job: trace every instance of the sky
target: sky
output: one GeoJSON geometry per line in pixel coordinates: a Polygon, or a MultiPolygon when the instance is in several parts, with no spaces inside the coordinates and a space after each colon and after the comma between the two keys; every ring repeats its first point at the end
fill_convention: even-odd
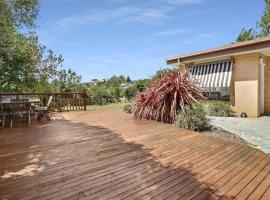
{"type": "Polygon", "coordinates": [[[89,81],[97,78],[99,79],[108,78],[114,75],[129,75],[132,80],[144,78],[148,78],[160,69],[167,68],[164,58],[175,56],[181,54],[209,48],[216,47],[233,42],[239,34],[242,28],[256,28],[256,24],[263,12],[264,6],[263,0],[142,0],[41,0],[40,13],[37,22],[38,27],[37,31],[41,43],[45,45],[56,53],[64,56],[64,68],[71,68],[82,76],[82,81],[89,81]]]}

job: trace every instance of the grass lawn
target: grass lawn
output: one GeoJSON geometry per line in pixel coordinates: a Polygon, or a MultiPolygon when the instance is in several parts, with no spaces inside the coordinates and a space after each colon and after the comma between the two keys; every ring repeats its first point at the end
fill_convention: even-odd
{"type": "Polygon", "coordinates": [[[113,103],[102,105],[87,105],[87,110],[91,110],[106,109],[121,109],[122,105],[126,104],[124,103],[118,102],[120,103],[113,103]]]}

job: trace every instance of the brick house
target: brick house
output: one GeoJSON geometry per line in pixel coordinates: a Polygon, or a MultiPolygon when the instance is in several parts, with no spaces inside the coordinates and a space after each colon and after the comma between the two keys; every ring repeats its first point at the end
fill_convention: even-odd
{"type": "Polygon", "coordinates": [[[210,99],[219,99],[228,100],[234,108],[238,115],[245,112],[250,117],[258,117],[264,115],[270,115],[270,37],[266,37],[262,38],[258,38],[250,41],[240,42],[224,46],[219,48],[215,48],[188,54],[181,55],[169,58],[166,59],[167,64],[179,67],[184,70],[189,70],[192,75],[198,80],[199,85],[203,88],[210,99]]]}

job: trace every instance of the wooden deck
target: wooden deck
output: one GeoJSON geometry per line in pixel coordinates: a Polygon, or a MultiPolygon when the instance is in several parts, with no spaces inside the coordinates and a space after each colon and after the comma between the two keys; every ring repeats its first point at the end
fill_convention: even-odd
{"type": "Polygon", "coordinates": [[[78,112],[67,113],[64,120],[55,120],[49,124],[42,124],[31,127],[0,130],[0,199],[118,199],[213,199],[270,199],[270,158],[263,153],[247,146],[213,138],[176,128],[172,126],[155,122],[135,120],[129,115],[117,110],[102,110],[100,111],[78,112]]]}

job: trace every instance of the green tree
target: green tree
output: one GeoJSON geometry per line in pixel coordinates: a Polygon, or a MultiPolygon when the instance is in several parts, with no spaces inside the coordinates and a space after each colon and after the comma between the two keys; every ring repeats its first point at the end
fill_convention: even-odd
{"type": "Polygon", "coordinates": [[[40,92],[51,91],[49,83],[56,76],[58,67],[62,64],[63,60],[62,56],[58,56],[54,55],[53,51],[39,44],[37,37],[34,33],[27,36],[14,32],[12,38],[12,42],[6,46],[8,47],[0,50],[1,63],[0,64],[0,90],[3,92],[40,92]]]}
{"type": "Polygon", "coordinates": [[[150,79],[139,79],[141,80],[137,80],[132,87],[134,87],[136,91],[137,92],[141,92],[145,90],[150,83],[151,85],[152,80],[150,79]]]}
{"type": "Polygon", "coordinates": [[[97,84],[99,85],[93,84],[88,84],[86,87],[86,91],[88,95],[89,99],[89,104],[95,104],[102,105],[107,103],[111,103],[114,102],[114,98],[109,89],[105,84],[97,84]]]}
{"type": "Polygon", "coordinates": [[[270,0],[265,0],[265,8],[262,16],[260,21],[257,24],[260,29],[260,34],[258,35],[263,36],[268,36],[270,33],[270,0]]]}
{"type": "Polygon", "coordinates": [[[0,88],[2,92],[15,91],[28,91],[32,89],[35,85],[35,76],[32,74],[36,72],[35,65],[37,64],[36,57],[40,57],[36,47],[33,43],[29,42],[29,38],[27,38],[22,35],[13,32],[12,44],[11,42],[6,48],[1,49],[0,78],[0,88]]]}
{"type": "Polygon", "coordinates": [[[256,33],[255,32],[252,28],[248,28],[250,29],[242,29],[241,33],[239,35],[236,40],[237,42],[248,41],[246,40],[251,40],[257,37],[256,33]]]}
{"type": "Polygon", "coordinates": [[[3,9],[4,12],[6,16],[8,16],[6,19],[10,20],[12,24],[13,24],[18,27],[22,27],[24,26],[29,28],[33,28],[35,25],[35,21],[38,15],[39,9],[39,0],[1,0],[0,2],[1,10],[3,9]]]}
{"type": "Polygon", "coordinates": [[[59,68],[62,67],[62,64],[64,60],[62,56],[61,55],[59,56],[55,55],[51,49],[48,49],[44,46],[40,46],[41,58],[40,62],[36,67],[37,77],[36,75],[37,84],[34,90],[38,92],[52,92],[58,90],[56,89],[55,89],[51,83],[51,81],[57,79],[55,78],[59,78],[59,68]]]}
{"type": "Polygon", "coordinates": [[[156,72],[152,77],[153,80],[160,79],[162,75],[171,73],[171,72],[179,70],[179,68],[167,68],[165,69],[161,69],[156,72]]]}
{"type": "Polygon", "coordinates": [[[29,87],[30,89],[33,84],[34,76],[31,76],[31,73],[35,71],[34,66],[37,62],[34,58],[39,58],[39,54],[35,45],[35,41],[32,35],[28,36],[23,35],[18,32],[18,27],[24,27],[33,28],[35,19],[38,13],[38,2],[34,0],[26,0],[22,1],[18,0],[1,0],[0,3],[0,91],[12,91],[27,90],[27,87],[21,85],[23,84],[25,85],[30,84],[29,87]]]}
{"type": "Polygon", "coordinates": [[[130,87],[126,88],[122,94],[122,96],[124,96],[129,99],[130,99],[134,98],[136,94],[145,90],[146,88],[152,81],[151,79],[139,79],[141,80],[134,81],[134,82],[130,87]]]}
{"type": "Polygon", "coordinates": [[[126,81],[127,83],[131,83],[131,80],[129,76],[127,76],[126,81]]]}
{"type": "Polygon", "coordinates": [[[70,69],[66,70],[64,69],[57,72],[57,75],[55,80],[53,80],[52,85],[54,91],[61,92],[75,92],[80,90],[80,88],[81,76],[77,75],[76,72],[75,72],[70,69]]]}
{"type": "Polygon", "coordinates": [[[63,59],[61,55],[57,56],[49,49],[39,43],[37,35],[33,30],[35,27],[35,20],[38,15],[39,1],[37,0],[0,0],[0,92],[10,92],[14,91],[19,92],[35,92],[53,91],[54,89],[50,83],[57,75],[58,68],[62,66],[63,59]],[[24,33],[20,33],[23,27],[24,33]]]}
{"type": "Polygon", "coordinates": [[[126,80],[125,76],[122,75],[118,76],[117,76],[115,75],[113,76],[106,81],[105,81],[107,85],[111,85],[116,87],[122,85],[120,84],[126,82],[126,80]]]}
{"type": "Polygon", "coordinates": [[[135,96],[138,92],[138,90],[136,90],[136,87],[130,87],[126,89],[125,88],[123,96],[127,98],[129,100],[135,97],[135,96]]]}
{"type": "Polygon", "coordinates": [[[270,0],[264,0],[265,4],[265,8],[262,16],[259,22],[257,22],[257,24],[258,32],[251,28],[247,29],[242,29],[241,33],[239,35],[236,40],[238,42],[255,39],[255,38],[260,37],[266,36],[270,35],[270,0]]]}

